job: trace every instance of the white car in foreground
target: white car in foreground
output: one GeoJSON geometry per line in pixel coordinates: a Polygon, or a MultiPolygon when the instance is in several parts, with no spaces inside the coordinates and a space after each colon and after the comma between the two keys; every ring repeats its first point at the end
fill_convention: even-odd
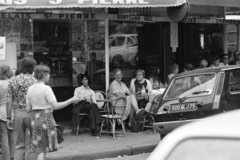
{"type": "Polygon", "coordinates": [[[190,123],[176,129],[170,133],[164,138],[150,155],[147,160],[240,160],[240,110],[232,111],[207,118],[202,119],[196,122],[190,123]]]}

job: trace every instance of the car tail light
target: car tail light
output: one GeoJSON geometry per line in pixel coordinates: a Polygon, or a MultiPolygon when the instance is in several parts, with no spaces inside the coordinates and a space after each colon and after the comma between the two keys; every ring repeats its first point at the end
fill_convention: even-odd
{"type": "Polygon", "coordinates": [[[224,82],[225,78],[225,73],[221,72],[223,73],[220,73],[219,80],[217,85],[217,89],[216,94],[214,98],[213,105],[213,110],[219,109],[220,101],[223,89],[224,82]]]}

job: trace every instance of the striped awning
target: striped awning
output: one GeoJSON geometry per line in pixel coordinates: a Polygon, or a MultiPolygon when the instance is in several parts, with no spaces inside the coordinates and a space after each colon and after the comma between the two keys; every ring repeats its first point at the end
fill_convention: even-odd
{"type": "Polygon", "coordinates": [[[128,8],[155,7],[170,7],[179,6],[187,2],[185,1],[187,0],[28,0],[16,1],[0,0],[4,5],[4,3],[10,7],[12,8],[19,9],[43,9],[47,8],[51,9],[58,8],[128,8]]]}

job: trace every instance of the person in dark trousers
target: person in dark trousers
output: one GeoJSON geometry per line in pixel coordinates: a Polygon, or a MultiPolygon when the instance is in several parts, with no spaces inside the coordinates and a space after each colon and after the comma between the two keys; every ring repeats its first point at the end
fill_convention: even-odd
{"type": "Polygon", "coordinates": [[[74,128],[79,122],[79,112],[84,113],[90,113],[90,127],[92,134],[92,136],[95,136],[99,133],[100,129],[100,125],[102,121],[102,118],[97,105],[96,103],[96,99],[95,94],[93,90],[89,88],[90,78],[86,75],[82,75],[81,78],[82,85],[81,86],[76,88],[74,92],[74,96],[78,97],[82,100],[79,103],[75,104],[74,108],[73,109],[73,122],[74,128]]]}

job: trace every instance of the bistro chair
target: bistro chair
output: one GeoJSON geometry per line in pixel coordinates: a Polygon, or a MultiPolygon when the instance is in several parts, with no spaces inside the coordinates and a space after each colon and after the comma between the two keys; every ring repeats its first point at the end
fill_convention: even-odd
{"type": "Polygon", "coordinates": [[[106,113],[108,114],[102,115],[103,120],[102,121],[100,133],[100,137],[102,134],[103,133],[111,133],[113,134],[113,138],[115,141],[115,134],[118,133],[124,133],[125,137],[126,137],[125,125],[123,120],[123,116],[125,112],[127,101],[128,100],[124,97],[121,97],[114,99],[109,109],[109,112],[106,113]],[[103,132],[103,128],[106,120],[107,121],[111,124],[111,129],[109,132],[108,130],[104,131],[103,132]],[[116,132],[116,123],[119,122],[121,124],[122,128],[122,132],[119,132],[121,131],[116,132]]]}
{"type": "MultiPolygon", "coordinates": [[[[99,102],[97,101],[96,103],[99,109],[99,112],[102,114],[107,113],[107,107],[105,106],[109,105],[105,102],[99,102]]],[[[95,94],[96,100],[102,100],[107,98],[105,97],[107,97],[105,92],[101,91],[95,91],[95,94]]]]}
{"type": "MultiPolygon", "coordinates": [[[[89,113],[81,113],[80,111],[79,116],[79,122],[76,128],[76,135],[78,135],[81,122],[81,120],[84,118],[82,117],[87,117],[89,119],[90,118],[89,113]]],[[[88,128],[83,128],[86,129],[88,128]]],[[[80,110],[81,110],[81,109],[80,108],[80,110]]],[[[74,131],[74,128],[73,129],[74,131]]]]}
{"type": "Polygon", "coordinates": [[[143,132],[145,128],[149,128],[153,129],[154,134],[156,134],[156,130],[153,128],[152,124],[154,123],[154,119],[152,115],[153,115],[156,110],[159,103],[160,102],[161,94],[156,96],[155,96],[152,102],[153,103],[149,103],[146,105],[151,105],[149,113],[146,115],[144,115],[142,123],[143,123],[142,130],[143,132]],[[147,122],[148,124],[148,125],[146,124],[147,122]]]}

